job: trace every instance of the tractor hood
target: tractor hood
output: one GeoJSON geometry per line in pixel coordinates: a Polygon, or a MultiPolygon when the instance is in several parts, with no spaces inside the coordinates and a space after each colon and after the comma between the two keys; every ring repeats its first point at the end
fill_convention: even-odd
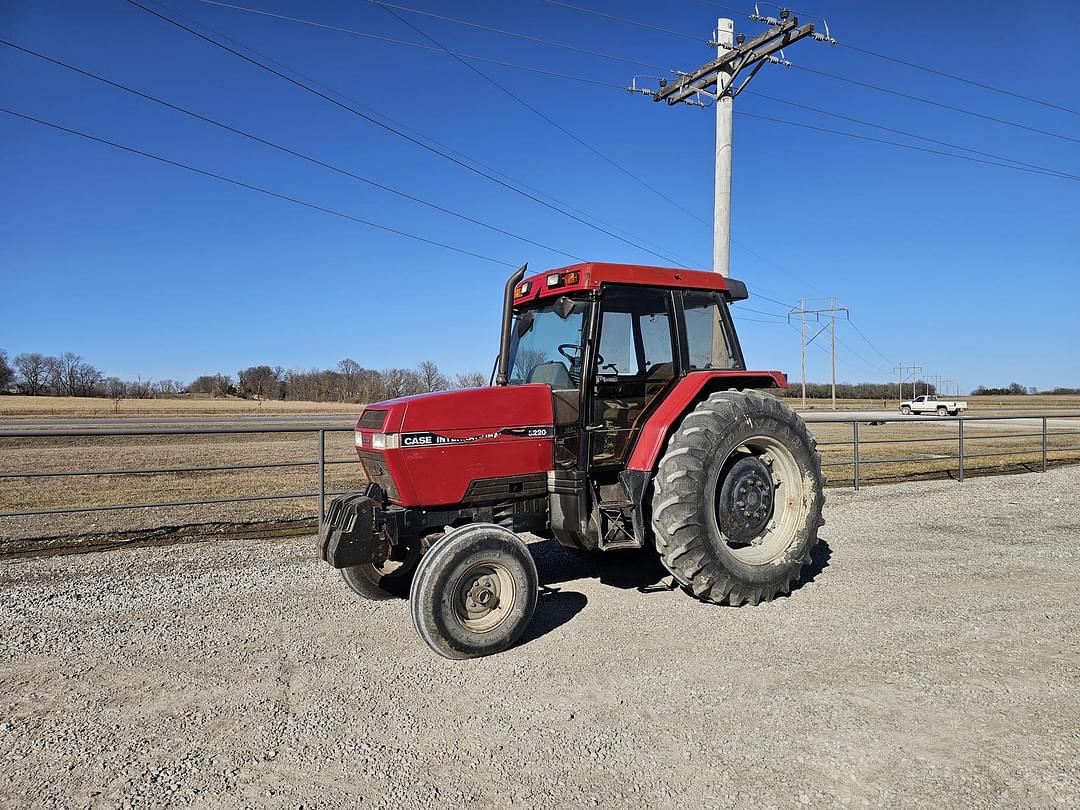
{"type": "Polygon", "coordinates": [[[356,425],[356,447],[369,478],[379,484],[394,502],[404,506],[433,506],[467,503],[480,493],[497,493],[505,482],[508,492],[532,491],[539,475],[546,483],[546,473],[553,468],[553,407],[550,387],[541,384],[463,389],[404,397],[367,406],[356,425]]]}

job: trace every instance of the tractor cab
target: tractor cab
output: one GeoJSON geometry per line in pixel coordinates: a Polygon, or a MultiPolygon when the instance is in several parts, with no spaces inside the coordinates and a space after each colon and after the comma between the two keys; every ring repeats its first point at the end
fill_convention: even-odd
{"type": "Polygon", "coordinates": [[[512,319],[505,358],[507,386],[543,383],[551,388],[556,435],[554,465],[557,470],[579,469],[598,476],[624,469],[646,418],[677,381],[694,371],[744,369],[744,361],[728,308],[728,301],[746,298],[744,285],[711,273],[595,263],[565,268],[519,280],[512,286],[512,319]]]}

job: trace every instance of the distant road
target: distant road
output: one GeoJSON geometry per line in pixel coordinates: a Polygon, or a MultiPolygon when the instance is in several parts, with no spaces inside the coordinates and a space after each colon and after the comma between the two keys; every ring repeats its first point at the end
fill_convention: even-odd
{"type": "MultiPolygon", "coordinates": [[[[90,418],[0,419],[0,430],[29,430],[54,428],[61,430],[144,428],[244,428],[261,427],[347,428],[353,426],[360,409],[354,414],[296,414],[265,416],[251,415],[134,417],[130,418],[90,418]]],[[[834,411],[816,410],[798,411],[807,423],[889,420],[933,423],[945,420],[935,416],[903,416],[893,409],[874,410],[842,410],[834,411]]],[[[978,420],[980,427],[1037,426],[1041,426],[1041,417],[1019,414],[1009,421],[978,420]]],[[[1080,410],[1070,418],[1065,414],[1057,414],[1048,418],[1048,426],[1059,429],[1080,428],[1080,410]]],[[[979,416],[969,412],[968,417],[979,416]]]]}

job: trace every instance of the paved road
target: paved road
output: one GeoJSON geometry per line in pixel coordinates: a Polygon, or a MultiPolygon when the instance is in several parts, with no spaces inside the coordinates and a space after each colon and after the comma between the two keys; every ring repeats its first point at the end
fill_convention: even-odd
{"type": "Polygon", "coordinates": [[[435,807],[776,808],[809,807],[1080,807],[1080,501],[1080,467],[1038,475],[882,486],[855,493],[829,493],[823,538],[801,588],[770,604],[736,609],[701,604],[680,591],[638,592],[665,574],[641,552],[615,552],[591,564],[547,541],[531,544],[546,591],[524,642],[504,654],[467,663],[438,659],[416,639],[405,603],[359,601],[313,556],[310,538],[273,544],[236,541],[97,553],[0,564],[0,807],[426,808],[435,807]]]}

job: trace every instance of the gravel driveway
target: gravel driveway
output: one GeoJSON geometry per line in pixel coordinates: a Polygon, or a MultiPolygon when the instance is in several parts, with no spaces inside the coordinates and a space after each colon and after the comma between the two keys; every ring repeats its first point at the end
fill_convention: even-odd
{"type": "Polygon", "coordinates": [[[1080,806],[1080,467],[1029,475],[882,486],[855,493],[830,491],[823,539],[809,583],[771,604],[735,609],[701,604],[679,591],[637,591],[664,578],[650,557],[629,551],[590,563],[546,541],[532,545],[546,590],[525,643],[494,658],[455,663],[434,657],[414,635],[405,603],[363,603],[312,555],[312,540],[217,542],[16,561],[0,565],[0,806],[393,807],[522,806],[685,807],[902,806],[1080,806]]]}

